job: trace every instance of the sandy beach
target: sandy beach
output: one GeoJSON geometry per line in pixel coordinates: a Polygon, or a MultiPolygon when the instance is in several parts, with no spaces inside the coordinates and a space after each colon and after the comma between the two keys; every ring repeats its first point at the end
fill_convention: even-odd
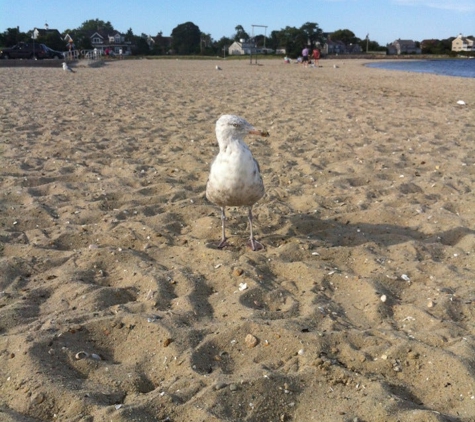
{"type": "Polygon", "coordinates": [[[7,422],[68,421],[80,422],[171,421],[334,422],[475,421],[475,79],[400,72],[366,68],[362,60],[322,60],[318,69],[275,61],[218,60],[122,60],[94,68],[76,66],[73,74],[58,68],[1,68],[0,119],[0,420],[7,422]],[[259,164],[267,193],[254,207],[254,235],[266,248],[255,253],[245,246],[249,235],[246,208],[227,208],[229,246],[217,250],[221,234],[220,210],[204,197],[211,162],[218,151],[214,124],[221,114],[237,114],[271,135],[267,138],[245,138],[259,164]]]}

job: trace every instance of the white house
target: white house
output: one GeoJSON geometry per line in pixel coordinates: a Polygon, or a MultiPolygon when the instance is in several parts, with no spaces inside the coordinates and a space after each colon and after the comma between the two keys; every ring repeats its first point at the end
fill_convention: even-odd
{"type": "Polygon", "coordinates": [[[246,42],[239,42],[235,41],[228,49],[228,55],[238,55],[261,54],[270,54],[274,53],[274,49],[263,47],[257,47],[254,43],[246,42]]]}
{"type": "Polygon", "coordinates": [[[256,45],[252,43],[241,42],[235,41],[228,49],[228,54],[231,55],[245,55],[254,54],[257,52],[256,45]]]}
{"type": "Polygon", "coordinates": [[[473,38],[471,37],[463,37],[461,33],[460,35],[455,38],[452,42],[452,51],[475,51],[475,42],[473,38]]]}
{"type": "MultiPolygon", "coordinates": [[[[88,36],[90,39],[92,47],[96,51],[100,54],[104,54],[106,50],[112,51],[118,55],[122,49],[122,53],[126,55],[131,53],[131,50],[133,46],[131,42],[127,40],[125,35],[115,31],[111,34],[100,30],[95,31],[91,31],[88,36]]],[[[73,39],[69,34],[65,34],[64,40],[73,47],[74,43],[73,39]]]]}

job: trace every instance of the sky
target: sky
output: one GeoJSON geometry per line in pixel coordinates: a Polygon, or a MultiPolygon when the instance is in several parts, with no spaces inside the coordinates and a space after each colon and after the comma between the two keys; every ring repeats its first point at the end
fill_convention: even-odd
{"type": "Polygon", "coordinates": [[[19,26],[21,32],[27,32],[35,27],[43,28],[46,22],[51,29],[57,29],[62,32],[80,27],[83,22],[93,19],[109,21],[117,31],[125,33],[130,27],[135,35],[145,34],[154,36],[161,32],[165,36],[169,36],[175,27],[186,22],[192,22],[199,27],[201,32],[211,35],[215,41],[224,36],[233,38],[236,26],[241,25],[249,35],[269,35],[274,30],[280,30],[288,26],[299,28],[307,22],[316,23],[325,33],[347,28],[363,40],[369,33],[369,39],[383,46],[398,39],[410,39],[416,41],[427,39],[444,39],[462,34],[475,36],[475,0],[242,0],[238,1],[222,0],[116,0],[112,2],[93,0],[0,0],[0,32],[19,26]]]}

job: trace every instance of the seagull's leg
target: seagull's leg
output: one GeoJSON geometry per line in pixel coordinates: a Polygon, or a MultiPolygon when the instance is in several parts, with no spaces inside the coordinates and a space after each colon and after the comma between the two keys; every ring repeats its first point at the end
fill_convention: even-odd
{"type": "Polygon", "coordinates": [[[219,249],[223,248],[226,244],[227,239],[225,235],[225,223],[226,219],[225,212],[225,208],[223,207],[221,207],[221,211],[222,229],[222,239],[218,246],[219,249]]]}
{"type": "Polygon", "coordinates": [[[250,227],[250,236],[249,245],[253,251],[264,249],[264,246],[254,238],[253,234],[252,219],[253,219],[252,212],[252,207],[249,207],[248,216],[250,227]]]}

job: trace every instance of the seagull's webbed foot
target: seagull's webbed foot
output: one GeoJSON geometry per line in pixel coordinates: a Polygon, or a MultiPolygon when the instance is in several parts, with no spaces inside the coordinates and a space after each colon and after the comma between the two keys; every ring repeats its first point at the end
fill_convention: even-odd
{"type": "Polygon", "coordinates": [[[219,249],[223,249],[226,245],[227,247],[227,238],[223,238],[220,242],[217,247],[219,249]]]}
{"type": "Polygon", "coordinates": [[[248,246],[254,251],[264,250],[264,245],[260,243],[260,242],[253,238],[252,238],[247,242],[247,246],[248,246]]]}

